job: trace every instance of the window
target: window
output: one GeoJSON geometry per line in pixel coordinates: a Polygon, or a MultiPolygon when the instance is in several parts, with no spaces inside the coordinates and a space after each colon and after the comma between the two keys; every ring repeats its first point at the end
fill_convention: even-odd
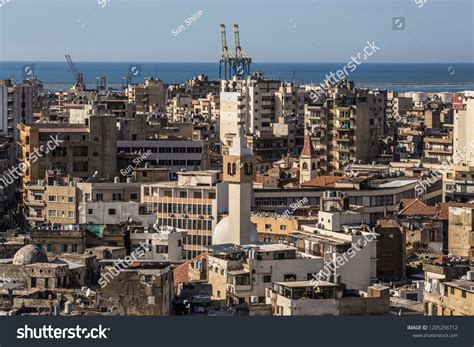
{"type": "Polygon", "coordinates": [[[187,192],[185,191],[180,191],[179,193],[179,197],[182,198],[187,198],[187,192]]]}
{"type": "Polygon", "coordinates": [[[88,209],[88,215],[92,215],[93,213],[93,209],[88,209]]]}
{"type": "Polygon", "coordinates": [[[130,195],[130,199],[133,200],[137,200],[138,198],[138,194],[137,193],[133,193],[130,195]]]}
{"type": "Polygon", "coordinates": [[[66,244],[62,244],[61,247],[61,251],[63,252],[67,252],[68,250],[68,245],[66,244]]]}
{"type": "Polygon", "coordinates": [[[454,294],[455,292],[455,291],[454,287],[450,287],[450,294],[454,294]]]}
{"type": "Polygon", "coordinates": [[[57,210],[49,210],[48,213],[48,217],[57,217],[57,210]]]}
{"type": "Polygon", "coordinates": [[[103,194],[101,193],[97,193],[96,196],[96,201],[102,201],[103,199],[103,194]]]}
{"type": "Polygon", "coordinates": [[[264,275],[263,277],[263,281],[264,283],[268,283],[271,282],[271,275],[264,275]]]}
{"type": "Polygon", "coordinates": [[[114,209],[109,209],[108,212],[109,215],[115,215],[116,214],[116,210],[114,209]]]}
{"type": "Polygon", "coordinates": [[[216,197],[216,193],[214,192],[209,192],[208,197],[210,199],[215,199],[216,197]]]}
{"type": "Polygon", "coordinates": [[[202,198],[202,193],[200,192],[194,192],[194,197],[195,199],[199,199],[202,198]]]}
{"type": "Polygon", "coordinates": [[[54,252],[54,248],[53,244],[47,244],[47,252],[50,253],[54,252]]]}
{"type": "Polygon", "coordinates": [[[284,282],[287,282],[296,281],[296,275],[294,274],[285,274],[284,277],[284,282]]]}
{"type": "Polygon", "coordinates": [[[68,218],[74,218],[74,211],[67,211],[67,214],[68,218]]]}
{"type": "Polygon", "coordinates": [[[71,244],[71,251],[77,253],[78,251],[78,246],[77,244],[73,244],[72,246],[71,244]]]}
{"type": "Polygon", "coordinates": [[[67,197],[68,204],[69,203],[74,203],[74,197],[67,197]]]}
{"type": "Polygon", "coordinates": [[[271,230],[272,228],[271,224],[265,224],[265,229],[271,230]]]}
{"type": "Polygon", "coordinates": [[[462,297],[465,298],[467,297],[467,291],[463,290],[462,293],[462,297]]]}
{"type": "Polygon", "coordinates": [[[221,296],[221,292],[219,291],[217,291],[217,297],[220,298],[221,296]]]}
{"type": "Polygon", "coordinates": [[[51,202],[56,202],[57,200],[57,196],[53,195],[49,195],[51,196],[48,196],[48,201],[51,202]]]}
{"type": "Polygon", "coordinates": [[[286,225],[280,225],[280,230],[284,231],[285,230],[287,229],[286,225]]]}

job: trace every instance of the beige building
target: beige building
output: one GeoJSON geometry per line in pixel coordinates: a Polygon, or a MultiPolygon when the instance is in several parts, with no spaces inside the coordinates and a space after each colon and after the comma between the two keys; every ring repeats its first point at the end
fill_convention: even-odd
{"type": "Polygon", "coordinates": [[[154,78],[145,78],[144,83],[139,85],[129,84],[127,89],[128,103],[135,103],[136,107],[136,111],[139,113],[158,112],[164,111],[165,105],[165,94],[164,87],[162,81],[154,78]]]}
{"type": "Polygon", "coordinates": [[[20,132],[19,142],[20,148],[20,161],[25,162],[34,152],[38,160],[30,160],[29,165],[22,178],[23,185],[36,184],[38,180],[43,179],[45,171],[54,170],[87,180],[93,177],[97,179],[113,176],[117,172],[116,117],[112,116],[90,116],[88,125],[65,125],[53,123],[30,124],[32,125],[19,124],[18,128],[20,132]],[[59,145],[52,142],[51,138],[58,138],[59,145]]]}
{"type": "Polygon", "coordinates": [[[381,143],[380,139],[384,134],[385,109],[386,105],[386,96],[382,93],[373,92],[355,89],[353,82],[346,81],[331,88],[331,93],[323,100],[305,106],[305,113],[304,120],[306,128],[310,130],[314,146],[319,159],[318,174],[342,174],[345,166],[358,161],[370,162],[376,159],[381,152],[381,143]]]}
{"type": "Polygon", "coordinates": [[[36,185],[30,185],[26,186],[24,203],[25,209],[24,213],[26,221],[33,225],[44,223],[59,224],[74,224],[78,222],[77,209],[77,190],[76,183],[73,179],[50,176],[46,176],[47,180],[42,180],[36,185]]]}
{"type": "Polygon", "coordinates": [[[179,229],[186,230],[188,234],[184,241],[184,250],[186,254],[186,259],[191,259],[206,251],[212,242],[212,231],[216,226],[220,215],[228,211],[227,197],[227,183],[220,182],[220,171],[209,170],[202,171],[178,172],[178,180],[157,183],[143,184],[141,188],[141,200],[146,206],[146,212],[155,216],[157,227],[173,227],[179,229]]]}
{"type": "Polygon", "coordinates": [[[474,260],[474,208],[464,207],[449,207],[449,219],[448,242],[448,252],[454,256],[469,258],[471,261],[474,260]]]}

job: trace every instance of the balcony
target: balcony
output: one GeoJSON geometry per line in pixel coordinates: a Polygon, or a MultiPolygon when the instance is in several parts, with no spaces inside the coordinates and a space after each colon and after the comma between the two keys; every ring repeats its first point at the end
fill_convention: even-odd
{"type": "Polygon", "coordinates": [[[25,199],[25,205],[29,206],[44,207],[45,207],[46,204],[45,203],[43,200],[33,200],[25,199]]]}

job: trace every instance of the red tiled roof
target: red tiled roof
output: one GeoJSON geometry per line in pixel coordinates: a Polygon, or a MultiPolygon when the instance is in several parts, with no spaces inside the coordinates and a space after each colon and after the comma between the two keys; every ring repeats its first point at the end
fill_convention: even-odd
{"type": "Polygon", "coordinates": [[[315,151],[313,145],[311,138],[309,134],[306,134],[304,140],[304,145],[301,155],[309,156],[311,157],[313,156],[315,151]]]}
{"type": "Polygon", "coordinates": [[[334,183],[339,180],[343,178],[344,177],[338,176],[321,176],[311,180],[301,183],[301,186],[308,187],[334,187],[334,183]]]}
{"type": "Polygon", "coordinates": [[[417,199],[415,199],[399,212],[399,215],[406,216],[435,216],[437,211],[437,210],[436,206],[429,206],[425,204],[421,201],[417,199]]]}
{"type": "Polygon", "coordinates": [[[180,283],[186,282],[189,278],[189,267],[191,263],[208,257],[208,253],[202,253],[194,258],[178,266],[173,270],[173,274],[174,286],[178,286],[179,282],[180,283]]]}

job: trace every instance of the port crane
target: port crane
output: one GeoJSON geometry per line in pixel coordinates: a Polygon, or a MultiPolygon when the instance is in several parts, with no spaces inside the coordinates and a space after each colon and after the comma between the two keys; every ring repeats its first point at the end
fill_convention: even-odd
{"type": "Polygon", "coordinates": [[[68,63],[70,70],[73,74],[76,81],[76,85],[85,88],[84,79],[83,81],[83,76],[82,72],[79,72],[76,67],[70,55],[68,53],[65,57],[68,63]]]}
{"type": "Polygon", "coordinates": [[[240,77],[244,77],[250,75],[250,67],[252,60],[246,53],[242,48],[240,44],[240,36],[238,24],[234,24],[233,28],[234,38],[235,57],[234,74],[240,77]]]}
{"type": "Polygon", "coordinates": [[[250,74],[250,67],[252,60],[243,49],[240,43],[240,36],[238,24],[233,25],[234,43],[235,55],[232,54],[227,45],[226,34],[226,29],[224,24],[221,24],[221,55],[219,73],[220,79],[230,79],[235,76],[238,78],[244,78],[250,74]]]}
{"type": "Polygon", "coordinates": [[[227,46],[226,35],[226,29],[224,24],[221,24],[220,28],[221,36],[221,54],[222,52],[220,63],[219,71],[219,75],[220,79],[224,79],[226,80],[231,78],[234,70],[234,64],[235,60],[227,46]]]}

